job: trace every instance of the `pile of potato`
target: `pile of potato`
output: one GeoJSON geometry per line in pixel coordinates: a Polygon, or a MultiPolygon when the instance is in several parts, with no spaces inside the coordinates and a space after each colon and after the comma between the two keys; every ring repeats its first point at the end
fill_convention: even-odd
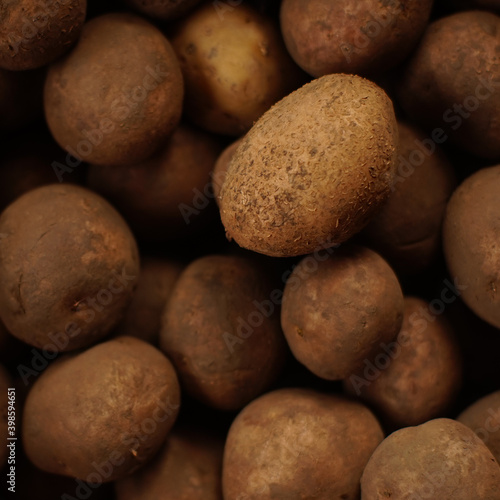
{"type": "Polygon", "coordinates": [[[27,500],[500,500],[500,2],[495,0],[214,0],[4,0],[0,4],[0,377],[0,454],[5,492],[27,500]],[[8,397],[8,388],[15,388],[15,410],[8,397]]]}

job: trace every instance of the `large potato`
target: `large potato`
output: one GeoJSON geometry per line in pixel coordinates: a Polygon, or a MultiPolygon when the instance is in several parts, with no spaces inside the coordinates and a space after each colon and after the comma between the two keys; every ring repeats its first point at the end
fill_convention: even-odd
{"type": "Polygon", "coordinates": [[[228,237],[233,239],[242,247],[272,256],[295,256],[313,252],[317,248],[342,243],[361,230],[388,197],[396,169],[398,134],[392,103],[385,93],[375,84],[356,76],[337,74],[317,79],[289,95],[266,112],[245,136],[232,159],[219,196],[221,217],[228,237]]]}
{"type": "Polygon", "coordinates": [[[175,421],[179,410],[180,392],[176,374],[169,360],[155,348],[143,341],[129,337],[122,337],[95,346],[79,354],[69,355],[55,362],[39,376],[28,395],[23,414],[22,435],[24,448],[28,457],[36,466],[45,471],[77,478],[92,483],[113,481],[138,469],[158,451],[175,421]]]}

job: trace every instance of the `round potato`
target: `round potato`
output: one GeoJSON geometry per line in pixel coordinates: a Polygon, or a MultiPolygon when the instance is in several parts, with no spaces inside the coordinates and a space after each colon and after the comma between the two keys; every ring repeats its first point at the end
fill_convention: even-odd
{"type": "Polygon", "coordinates": [[[87,0],[54,0],[46,2],[41,2],[34,0],[12,0],[0,2],[0,67],[9,70],[24,70],[37,68],[46,65],[66,52],[79,37],[85,19],[87,0]]]}
{"type": "Polygon", "coordinates": [[[259,117],[276,102],[303,83],[302,73],[289,56],[285,48],[278,29],[271,20],[244,3],[221,13],[211,2],[201,6],[174,27],[171,37],[172,44],[180,61],[186,85],[185,111],[190,120],[209,131],[230,135],[240,135],[248,130],[259,117]]]}
{"type": "Polygon", "coordinates": [[[64,351],[89,345],[104,337],[121,319],[134,291],[139,276],[139,259],[137,245],[130,230],[116,210],[97,194],[75,185],[53,185],[36,188],[23,195],[6,208],[0,217],[0,233],[2,237],[0,248],[0,317],[10,332],[24,342],[48,351],[64,351]]]}
{"type": "Polygon", "coordinates": [[[225,410],[235,410],[241,408],[269,387],[280,372],[285,360],[286,344],[280,327],[278,306],[282,294],[281,290],[272,288],[265,270],[260,268],[253,260],[245,257],[221,256],[215,255],[200,258],[191,263],[183,272],[177,281],[163,315],[160,339],[160,347],[174,363],[183,387],[187,393],[206,404],[215,408],[225,410]]]}
{"type": "Polygon", "coordinates": [[[500,165],[479,170],[464,181],[454,193],[447,207],[443,230],[443,249],[450,274],[458,280],[463,288],[462,297],[466,304],[480,317],[497,328],[500,328],[500,220],[498,216],[500,212],[500,165]]]}
{"type": "Polygon", "coordinates": [[[223,473],[223,500],[263,500],[313,498],[317,500],[329,500],[340,498],[347,500],[355,500],[359,498],[361,474],[370,456],[383,439],[383,432],[377,420],[367,407],[339,396],[322,394],[309,389],[283,389],[266,394],[255,400],[242,410],[231,425],[224,450],[223,473]]]}
{"type": "Polygon", "coordinates": [[[448,419],[435,419],[416,427],[409,427],[396,431],[384,440],[375,451],[368,462],[361,478],[362,500],[399,499],[422,499],[427,498],[452,500],[491,500],[500,498],[500,467],[488,449],[470,429],[461,423],[448,419]]]}
{"type": "Polygon", "coordinates": [[[163,20],[170,20],[175,19],[184,15],[194,8],[201,0],[125,0],[131,7],[144,14],[151,17],[163,20]]]}
{"type": "Polygon", "coordinates": [[[461,387],[462,363],[460,350],[449,324],[443,316],[434,316],[429,320],[422,312],[428,308],[428,304],[420,298],[406,296],[403,324],[397,338],[383,346],[383,352],[377,356],[373,362],[365,362],[362,370],[352,375],[343,382],[348,392],[359,397],[376,410],[390,429],[421,424],[429,420],[443,415],[452,405],[461,387]]]}
{"type": "Polygon", "coordinates": [[[271,256],[295,256],[310,253],[319,248],[342,243],[361,230],[389,196],[396,169],[398,134],[392,103],[385,93],[375,84],[358,76],[338,74],[323,77],[307,84],[280,101],[261,118],[244,137],[232,159],[219,198],[220,213],[228,238],[232,238],[242,247],[271,256]]]}
{"type": "Polygon", "coordinates": [[[122,337],[95,346],[79,354],[68,355],[55,362],[40,375],[29,393],[25,404],[22,428],[23,445],[29,459],[38,467],[47,472],[74,477],[92,483],[101,483],[116,480],[138,469],[158,451],[175,421],[179,408],[180,392],[176,374],[169,360],[155,348],[143,341],[129,337],[122,337]]]}
{"type": "Polygon", "coordinates": [[[404,60],[417,43],[427,24],[434,0],[340,0],[333,2],[329,0],[284,0],[281,4],[281,28],[287,48],[293,58],[305,71],[316,77],[334,73],[369,74],[380,74],[404,60]]]}
{"type": "Polygon", "coordinates": [[[183,84],[182,76],[176,56],[169,42],[157,28],[140,17],[129,14],[113,13],[97,17],[85,24],[79,42],[69,55],[53,64],[49,69],[45,84],[44,99],[46,120],[55,139],[63,148],[76,158],[100,165],[113,165],[132,164],[144,160],[156,152],[178,124],[182,112],[183,84]]]}

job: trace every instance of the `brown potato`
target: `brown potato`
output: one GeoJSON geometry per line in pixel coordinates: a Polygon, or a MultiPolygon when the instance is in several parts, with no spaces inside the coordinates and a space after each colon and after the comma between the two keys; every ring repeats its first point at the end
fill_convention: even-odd
{"type": "Polygon", "coordinates": [[[144,14],[151,17],[163,20],[170,20],[175,19],[184,15],[194,8],[201,0],[125,0],[131,7],[144,14]]]}
{"type": "Polygon", "coordinates": [[[443,316],[434,316],[429,319],[421,312],[429,306],[426,302],[416,297],[406,297],[403,324],[397,338],[388,344],[381,344],[382,353],[377,356],[373,362],[365,362],[362,370],[352,375],[344,381],[344,386],[349,393],[358,396],[376,410],[390,429],[421,424],[431,419],[444,415],[454,401],[461,387],[462,364],[460,350],[449,324],[443,316]]]}
{"type": "Polygon", "coordinates": [[[457,420],[473,430],[478,437],[484,442],[498,462],[500,459],[500,391],[497,391],[481,398],[465,409],[457,418],[457,420]]]}
{"type": "Polygon", "coordinates": [[[167,439],[166,443],[153,462],[135,474],[116,482],[116,500],[222,500],[221,475],[224,441],[195,428],[187,427],[178,429],[174,429],[167,439]]]}
{"type": "Polygon", "coordinates": [[[294,59],[305,71],[316,77],[334,73],[369,74],[380,74],[404,60],[417,43],[427,24],[433,4],[433,0],[342,0],[333,2],[329,0],[283,0],[281,7],[281,28],[287,48],[294,59]]]}
{"type": "Polygon", "coordinates": [[[158,451],[175,421],[179,409],[180,393],[176,374],[169,360],[154,347],[138,339],[127,337],[121,337],[95,346],[79,354],[68,355],[55,362],[41,374],[33,386],[26,401],[23,418],[22,433],[24,448],[29,458],[36,466],[45,471],[69,476],[97,484],[118,479],[140,468],[158,451]]]}
{"type": "Polygon", "coordinates": [[[44,2],[33,0],[11,0],[0,3],[0,67],[9,70],[24,70],[37,68],[46,65],[66,52],[79,37],[85,19],[87,0],[56,0],[44,2]]]}
{"type": "Polygon", "coordinates": [[[284,98],[263,116],[244,137],[230,164],[219,198],[221,216],[228,238],[232,238],[242,247],[271,256],[295,256],[310,253],[319,248],[342,243],[361,230],[389,196],[396,169],[398,134],[392,103],[385,93],[373,83],[356,76],[337,74],[317,79],[284,98]]]}
{"type": "Polygon", "coordinates": [[[409,116],[431,130],[431,136],[448,139],[458,146],[480,157],[489,158],[500,158],[500,152],[500,94],[497,89],[500,84],[500,66],[497,59],[500,42],[500,17],[492,13],[477,11],[468,11],[451,15],[434,21],[428,28],[420,44],[410,60],[398,86],[399,101],[409,116]]]}
{"type": "Polygon", "coordinates": [[[463,288],[462,297],[465,302],[477,315],[497,328],[500,328],[500,223],[498,215],[500,211],[500,165],[479,170],[464,181],[454,193],[447,207],[443,229],[443,249],[450,274],[457,278],[463,288]]]}
{"type": "Polygon", "coordinates": [[[172,44],[180,61],[186,85],[185,111],[191,121],[212,132],[238,136],[250,129],[254,122],[277,101],[302,84],[303,80],[302,74],[286,51],[277,26],[269,19],[244,3],[221,13],[211,2],[198,8],[174,27],[171,37],[172,44]]]}
{"type": "MultiPolygon", "coordinates": [[[[0,403],[0,438],[3,444],[0,448],[0,468],[7,464],[7,459],[11,450],[5,445],[9,445],[11,443],[7,439],[9,435],[8,430],[9,425],[8,417],[9,413],[8,409],[9,403],[8,394],[8,390],[12,385],[11,378],[6,369],[0,364],[0,392],[1,396],[0,403]]],[[[10,472],[10,466],[6,469],[10,472]]],[[[17,422],[13,425],[16,426],[17,422]]]]}
{"type": "Polygon", "coordinates": [[[224,182],[229,165],[236,151],[243,139],[244,138],[239,138],[224,149],[216,161],[212,177],[212,183],[213,193],[215,198],[217,202],[219,197],[223,182],[224,182]]]}
{"type": "Polygon", "coordinates": [[[385,439],[374,452],[365,468],[361,481],[362,500],[400,499],[417,500],[428,498],[444,500],[495,500],[500,498],[500,467],[488,449],[474,433],[463,424],[449,419],[435,419],[416,427],[410,427],[398,430],[385,439]]]}
{"type": "Polygon", "coordinates": [[[399,122],[399,146],[398,169],[391,195],[380,211],[367,226],[364,233],[368,240],[368,244],[384,256],[400,274],[418,274],[435,262],[441,251],[441,229],[447,202],[456,186],[456,177],[453,169],[445,156],[434,141],[409,124],[399,122]]]}
{"type": "Polygon", "coordinates": [[[312,498],[316,500],[329,500],[336,499],[355,500],[359,498],[359,482],[364,467],[370,456],[383,438],[383,432],[371,411],[361,404],[339,396],[322,394],[308,389],[283,389],[265,394],[245,407],[232,424],[228,435],[224,452],[223,473],[223,490],[224,500],[262,500],[312,498]]]}
{"type": "Polygon", "coordinates": [[[345,378],[360,368],[366,359],[371,359],[382,350],[381,344],[393,341],[400,329],[403,318],[403,295],[397,277],[387,263],[378,254],[368,249],[350,245],[337,250],[329,258],[327,254],[316,260],[313,256],[305,257],[295,268],[285,286],[281,316],[281,323],[287,341],[295,358],[318,376],[330,380],[337,380],[345,378]]]}
{"type": "Polygon", "coordinates": [[[139,272],[139,258],[136,243],[131,232],[119,214],[99,195],[75,185],[53,185],[36,188],[23,195],[6,208],[0,217],[0,232],[3,236],[0,247],[0,316],[11,334],[27,343],[49,351],[64,351],[89,345],[104,337],[121,319],[135,288],[139,272]]]}
{"type": "Polygon", "coordinates": [[[143,160],[155,153],[179,123],[182,109],[183,89],[182,74],[175,54],[169,42],[157,28],[137,15],[115,13],[99,16],[85,24],[79,42],[69,55],[53,64],[49,69],[45,85],[44,99],[46,120],[55,139],[63,148],[76,158],[100,165],[113,165],[132,164],[143,160]]]}
{"type": "Polygon", "coordinates": [[[221,256],[204,256],[191,263],[183,272],[176,284],[163,315],[160,347],[174,363],[183,387],[187,393],[206,404],[215,408],[225,410],[238,410],[267,389],[280,372],[285,358],[286,346],[279,324],[279,312],[278,307],[282,294],[281,290],[272,288],[265,270],[260,268],[253,260],[245,257],[221,256]]]}

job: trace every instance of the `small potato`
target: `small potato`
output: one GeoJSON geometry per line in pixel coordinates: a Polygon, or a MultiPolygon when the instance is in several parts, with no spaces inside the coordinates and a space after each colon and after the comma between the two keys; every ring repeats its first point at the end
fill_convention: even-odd
{"type": "Polygon", "coordinates": [[[260,268],[251,258],[213,255],[200,258],[191,263],[179,277],[163,315],[160,339],[160,347],[174,363],[183,387],[187,393],[204,403],[217,409],[234,410],[241,408],[268,388],[282,370],[287,350],[285,341],[279,325],[279,312],[278,307],[282,294],[281,290],[273,289],[265,270],[260,268]]]}
{"type": "Polygon", "coordinates": [[[336,499],[359,500],[361,474],[370,456],[383,439],[382,429],[371,411],[363,405],[335,395],[327,395],[308,389],[283,389],[268,393],[255,400],[242,410],[231,425],[224,450],[223,473],[223,500],[248,500],[303,499],[328,500],[336,499]]]}
{"type": "Polygon", "coordinates": [[[473,430],[478,437],[484,442],[494,456],[498,463],[500,459],[500,390],[486,396],[480,399],[465,409],[457,418],[457,420],[473,430]]]}
{"type": "MultiPolygon", "coordinates": [[[[0,395],[1,393],[0,402],[0,438],[3,444],[0,448],[0,469],[7,463],[7,458],[10,452],[6,445],[10,443],[7,440],[9,435],[8,430],[9,424],[8,417],[9,413],[8,409],[9,403],[8,394],[8,390],[12,385],[11,378],[6,369],[0,364],[0,395]]],[[[17,422],[13,425],[17,427],[17,422]]]]}
{"type": "Polygon", "coordinates": [[[195,7],[201,0],[125,0],[131,7],[144,14],[153,18],[164,20],[171,20],[183,16],[195,7]]]}
{"type": "Polygon", "coordinates": [[[369,74],[380,74],[404,60],[417,43],[427,24],[433,4],[433,0],[336,0],[283,0],[281,7],[281,28],[287,48],[294,59],[305,71],[316,77],[334,73],[369,74]]]}
{"type": "Polygon", "coordinates": [[[144,160],[156,152],[176,127],[181,117],[183,94],[183,82],[179,64],[170,43],[156,27],[140,17],[123,13],[113,13],[96,17],[84,25],[81,38],[70,54],[54,63],[49,69],[45,83],[44,98],[46,121],[56,141],[75,158],[100,165],[115,165],[132,164],[144,160]]]}
{"type": "Polygon", "coordinates": [[[295,358],[319,377],[330,380],[343,379],[359,369],[367,359],[371,359],[382,350],[382,345],[393,340],[399,331],[403,320],[403,295],[397,277],[387,263],[377,254],[369,249],[353,246],[346,246],[334,251],[329,258],[318,261],[311,256],[304,258],[295,268],[285,286],[281,316],[281,323],[286,339],[295,358]]]}
{"type": "Polygon", "coordinates": [[[140,471],[116,483],[116,500],[222,500],[221,476],[224,441],[197,429],[188,427],[173,430],[169,435],[163,448],[154,460],[140,471]]]}
{"type": "Polygon", "coordinates": [[[476,435],[465,425],[450,419],[435,419],[416,427],[408,427],[394,432],[381,443],[370,458],[361,478],[361,500],[403,499],[408,500],[429,498],[443,500],[495,500],[500,498],[500,467],[488,449],[476,435]]]}
{"type": "Polygon", "coordinates": [[[159,450],[175,421],[179,409],[180,393],[176,374],[169,360],[159,351],[145,342],[131,337],[121,337],[95,346],[79,354],[68,355],[55,362],[39,376],[28,395],[24,410],[22,429],[23,446],[29,459],[38,467],[47,472],[74,477],[92,483],[109,482],[125,476],[141,467],[159,450]]]}
{"type": "Polygon", "coordinates": [[[461,387],[462,362],[459,346],[447,321],[442,315],[427,319],[421,311],[428,308],[427,302],[415,297],[406,297],[403,324],[397,338],[382,347],[383,352],[375,358],[374,363],[366,362],[361,370],[344,381],[344,386],[350,394],[355,394],[377,411],[386,425],[391,429],[421,424],[433,418],[441,416],[451,407],[461,387]]]}
{"type": "Polygon", "coordinates": [[[463,288],[462,297],[466,304],[481,318],[497,328],[500,328],[500,220],[498,215],[500,211],[500,166],[481,169],[466,179],[454,193],[447,207],[443,229],[443,248],[449,273],[458,280],[463,288]]]}
{"type": "Polygon", "coordinates": [[[9,70],[24,70],[38,68],[51,62],[66,52],[79,37],[85,19],[87,0],[55,0],[44,2],[40,2],[36,0],[3,0],[0,5],[0,67],[9,70]]]}
{"type": "Polygon", "coordinates": [[[237,136],[246,132],[260,116],[276,102],[303,83],[303,76],[286,51],[277,26],[269,19],[244,3],[221,13],[210,1],[173,26],[171,40],[180,62],[186,85],[186,113],[191,121],[211,132],[237,136]]]}
{"type": "Polygon", "coordinates": [[[3,237],[0,246],[0,317],[12,334],[26,343],[48,351],[65,351],[89,345],[104,337],[121,319],[134,291],[139,276],[139,256],[135,239],[121,216],[100,196],[86,189],[69,184],[61,185],[52,184],[29,191],[6,208],[0,216],[0,233],[3,237]]]}

